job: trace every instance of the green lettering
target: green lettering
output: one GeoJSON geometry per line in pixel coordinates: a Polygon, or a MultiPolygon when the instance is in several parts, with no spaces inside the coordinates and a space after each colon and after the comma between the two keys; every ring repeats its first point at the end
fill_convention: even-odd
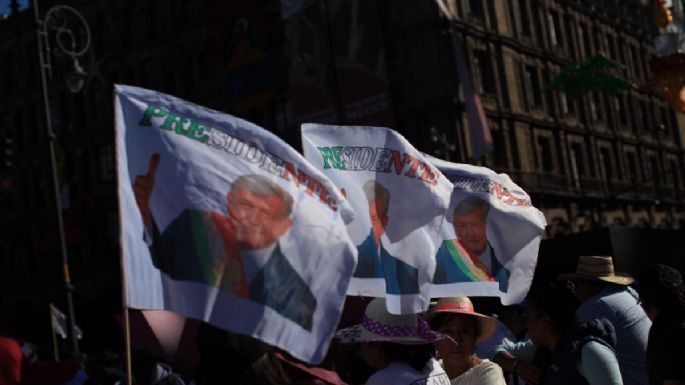
{"type": "Polygon", "coordinates": [[[179,134],[185,135],[184,129],[183,125],[188,122],[188,119],[178,116],[172,113],[169,113],[163,124],[160,128],[167,130],[175,130],[179,134]]]}
{"type": "Polygon", "coordinates": [[[161,108],[162,107],[157,107],[151,104],[150,103],[147,107],[145,112],[139,123],[140,126],[151,126],[151,120],[153,117],[157,117],[161,118],[167,115],[168,111],[161,108]]]}
{"type": "Polygon", "coordinates": [[[342,147],[332,147],[334,148],[326,147],[318,147],[317,149],[319,150],[323,160],[323,165],[324,169],[328,169],[332,167],[336,169],[345,170],[345,167],[342,161],[341,157],[342,147]]]}
{"type": "Polygon", "coordinates": [[[192,120],[191,123],[185,135],[190,138],[196,140],[200,141],[201,143],[205,143],[209,140],[211,129],[208,127],[200,124],[192,120]]]}

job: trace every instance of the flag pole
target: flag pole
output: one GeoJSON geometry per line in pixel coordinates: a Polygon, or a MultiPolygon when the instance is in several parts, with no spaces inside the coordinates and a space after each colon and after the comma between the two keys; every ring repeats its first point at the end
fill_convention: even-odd
{"type": "Polygon", "coordinates": [[[129,308],[125,306],[124,311],[125,342],[126,356],[126,365],[127,381],[127,385],[132,385],[131,347],[131,340],[129,312],[129,308]]]}

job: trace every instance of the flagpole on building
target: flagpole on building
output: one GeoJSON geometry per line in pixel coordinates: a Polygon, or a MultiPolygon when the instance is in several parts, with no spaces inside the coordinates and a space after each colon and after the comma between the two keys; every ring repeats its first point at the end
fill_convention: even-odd
{"type": "Polygon", "coordinates": [[[125,339],[126,363],[127,385],[132,385],[132,373],[131,350],[131,334],[130,327],[129,308],[124,306],[124,317],[125,339]]]}

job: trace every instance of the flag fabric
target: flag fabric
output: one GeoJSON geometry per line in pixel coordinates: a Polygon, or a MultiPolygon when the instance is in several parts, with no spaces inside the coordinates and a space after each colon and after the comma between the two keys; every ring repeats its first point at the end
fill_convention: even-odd
{"type": "MultiPolygon", "coordinates": [[[[53,332],[58,335],[63,339],[66,339],[68,335],[68,328],[67,324],[66,315],[58,308],[54,304],[50,303],[51,321],[53,332]]],[[[82,330],[75,324],[75,333],[77,339],[82,339],[82,330]]]]}
{"type": "Polygon", "coordinates": [[[345,221],[353,221],[353,211],[333,183],[278,137],[252,123],[157,92],[118,84],[115,88],[115,112],[118,189],[121,218],[122,266],[124,277],[124,305],[132,308],[169,311],[235,332],[252,336],[283,349],[306,362],[317,362],[323,359],[341,313],[345,294],[355,265],[356,251],[345,229],[345,221]]]}
{"type": "Polygon", "coordinates": [[[440,227],[450,200],[452,185],[438,170],[429,164],[421,153],[399,134],[389,128],[303,124],[302,129],[303,150],[306,158],[336,183],[347,197],[355,211],[355,220],[348,224],[347,230],[358,250],[358,262],[347,294],[387,298],[388,311],[397,314],[422,312],[428,308],[430,297],[430,284],[435,265],[433,256],[440,245],[440,227]]]}
{"type": "Polygon", "coordinates": [[[546,225],[544,215],[532,205],[530,197],[505,174],[498,174],[488,168],[464,164],[452,163],[425,155],[430,163],[439,169],[454,185],[451,201],[442,226],[443,242],[435,255],[436,265],[433,281],[432,297],[464,296],[497,296],[506,305],[518,303],[524,299],[531,284],[536,265],[541,236],[546,225]]]}

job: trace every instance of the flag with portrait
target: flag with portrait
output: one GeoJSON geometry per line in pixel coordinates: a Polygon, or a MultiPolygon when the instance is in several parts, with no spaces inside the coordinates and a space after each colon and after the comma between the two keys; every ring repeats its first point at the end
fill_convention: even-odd
{"type": "Polygon", "coordinates": [[[528,194],[511,180],[506,174],[498,174],[488,168],[464,164],[453,163],[427,156],[431,164],[442,172],[452,183],[454,187],[450,204],[442,225],[443,241],[435,255],[436,268],[433,278],[432,297],[446,297],[458,295],[475,296],[498,296],[505,305],[521,302],[529,289],[535,269],[541,237],[546,225],[544,214],[534,207],[528,194]]]}
{"type": "Polygon", "coordinates": [[[430,286],[435,265],[433,257],[441,243],[440,227],[450,200],[452,184],[433,166],[400,134],[388,128],[353,126],[334,126],[306,123],[302,128],[303,150],[306,158],[336,183],[355,210],[355,220],[348,224],[347,229],[358,250],[358,261],[348,294],[365,296],[386,297],[388,310],[393,313],[416,313],[427,310],[430,299],[430,286]]]}
{"type": "Polygon", "coordinates": [[[141,309],[167,310],[235,332],[252,336],[284,349],[303,360],[313,362],[323,359],[340,315],[345,295],[355,264],[356,250],[345,229],[345,221],[352,221],[352,209],[330,180],[275,135],[247,121],[193,104],[165,94],[134,87],[117,85],[115,91],[116,156],[121,224],[125,306],[141,309]]]}

